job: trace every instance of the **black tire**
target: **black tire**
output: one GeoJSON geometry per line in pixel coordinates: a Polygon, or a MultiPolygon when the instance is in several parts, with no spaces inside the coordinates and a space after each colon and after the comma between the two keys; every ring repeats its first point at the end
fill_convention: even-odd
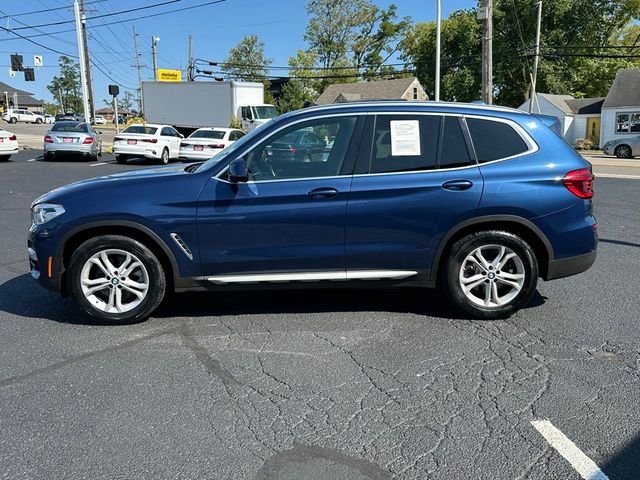
{"type": "Polygon", "coordinates": [[[43,158],[45,161],[49,161],[53,159],[53,155],[50,153],[45,153],[43,154],[43,158]]]}
{"type": "Polygon", "coordinates": [[[9,123],[13,124],[17,123],[17,118],[13,117],[11,117],[9,121],[9,123]]]}
{"type": "Polygon", "coordinates": [[[169,150],[165,147],[161,153],[160,164],[165,165],[166,165],[169,163],[170,159],[169,154],[169,150]]]}
{"type": "MultiPolygon", "coordinates": [[[[75,299],[83,311],[92,317],[108,324],[126,324],[140,322],[146,320],[162,301],[165,295],[166,287],[166,280],[165,273],[159,260],[144,244],[127,237],[116,235],[101,235],[88,240],[79,246],[73,254],[69,263],[67,271],[67,284],[71,297],[75,299]],[[137,306],[129,311],[121,313],[108,313],[95,306],[87,299],[82,291],[81,279],[82,269],[90,258],[97,253],[109,249],[121,250],[136,256],[144,266],[148,274],[149,287],[145,297],[137,306]]],[[[110,292],[116,286],[111,286],[105,291],[110,292]]]]}
{"type": "Polygon", "coordinates": [[[623,144],[618,146],[617,146],[614,151],[616,157],[621,158],[632,158],[632,150],[630,146],[623,144]]]}
{"type": "MultiPolygon", "coordinates": [[[[477,232],[466,236],[455,242],[449,250],[449,255],[442,271],[442,281],[445,294],[453,306],[463,313],[476,318],[488,320],[506,318],[527,304],[535,293],[538,279],[538,263],[533,249],[521,238],[510,232],[493,230],[477,232]],[[485,247],[489,255],[492,251],[492,245],[498,246],[494,249],[497,255],[499,247],[506,247],[516,254],[521,264],[515,264],[516,260],[508,260],[504,267],[504,274],[524,274],[524,279],[520,291],[511,299],[503,305],[486,307],[477,304],[466,295],[461,284],[460,275],[465,259],[479,247],[485,247]]],[[[471,265],[469,261],[466,266],[476,270],[471,271],[465,270],[464,276],[479,275],[485,276],[483,281],[479,276],[481,283],[469,292],[472,297],[486,293],[488,288],[491,293],[495,282],[498,294],[503,291],[516,293],[513,288],[497,279],[495,267],[489,266],[491,270],[471,265]]]]}
{"type": "Polygon", "coordinates": [[[35,122],[37,124],[41,124],[43,123],[42,119],[38,118],[37,118],[35,122]]]}
{"type": "Polygon", "coordinates": [[[116,162],[120,164],[126,164],[127,162],[127,157],[123,155],[115,155],[116,162]]]}
{"type": "Polygon", "coordinates": [[[8,161],[10,159],[10,155],[0,155],[0,161],[8,161]]]}

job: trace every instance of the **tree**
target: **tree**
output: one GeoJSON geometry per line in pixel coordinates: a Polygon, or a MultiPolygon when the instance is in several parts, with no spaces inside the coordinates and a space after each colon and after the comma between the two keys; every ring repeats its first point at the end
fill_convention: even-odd
{"type": "Polygon", "coordinates": [[[257,35],[247,35],[236,46],[232,47],[227,58],[222,65],[226,78],[231,80],[254,81],[262,82],[264,85],[265,97],[264,99],[265,103],[272,103],[273,99],[269,91],[269,83],[268,79],[269,67],[273,62],[273,58],[268,58],[265,53],[265,46],[264,42],[259,41],[257,35]]]}
{"type": "Polygon", "coordinates": [[[129,91],[125,91],[122,97],[118,99],[118,106],[124,110],[131,111],[137,101],[136,97],[129,91]]]}
{"type": "Polygon", "coordinates": [[[43,107],[43,112],[47,114],[54,115],[58,113],[60,111],[58,105],[55,103],[44,102],[43,107]]]}
{"type": "Polygon", "coordinates": [[[47,88],[53,96],[56,102],[60,107],[60,111],[71,112],[80,112],[83,108],[80,81],[80,71],[79,64],[74,62],[70,57],[64,55],[59,57],[59,64],[60,72],[58,76],[54,76],[47,88]]]}
{"type": "MultiPolygon", "coordinates": [[[[631,45],[638,41],[639,28],[632,20],[640,16],[640,0],[544,0],[542,23],[542,46],[536,91],[581,96],[605,96],[619,68],[640,67],[640,61],[631,58],[613,59],[587,57],[583,55],[622,54],[630,50],[613,50],[605,47],[627,43],[631,45]]],[[[495,103],[503,105],[518,106],[529,96],[536,29],[536,10],[529,0],[494,0],[494,16],[494,85],[495,103]]],[[[481,75],[481,29],[476,17],[476,9],[453,12],[442,24],[442,56],[441,95],[444,100],[472,100],[480,97],[479,87],[481,75]]],[[[416,24],[401,42],[401,59],[414,63],[418,77],[429,92],[434,86],[435,26],[433,22],[416,24]]]]}
{"type": "Polygon", "coordinates": [[[280,113],[286,113],[286,112],[303,108],[307,102],[311,102],[317,97],[313,96],[315,92],[305,87],[303,81],[299,80],[291,80],[283,86],[281,95],[277,102],[277,107],[280,113]]]}
{"type": "MultiPolygon", "coordinates": [[[[453,13],[442,22],[442,30],[441,41],[442,52],[441,99],[456,101],[472,101],[480,98],[481,66],[479,61],[481,53],[480,34],[480,26],[474,10],[461,10],[453,13]]],[[[402,60],[413,63],[419,80],[427,92],[430,98],[434,98],[435,74],[435,22],[416,24],[405,36],[400,43],[401,55],[402,60]]]]}

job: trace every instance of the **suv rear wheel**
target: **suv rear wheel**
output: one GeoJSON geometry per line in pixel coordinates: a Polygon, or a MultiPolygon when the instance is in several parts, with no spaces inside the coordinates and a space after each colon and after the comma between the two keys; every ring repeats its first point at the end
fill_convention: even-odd
{"type": "Polygon", "coordinates": [[[538,277],[538,265],[534,252],[526,242],[516,235],[503,231],[482,231],[465,236],[452,245],[445,269],[443,281],[446,294],[453,305],[464,313],[483,319],[505,318],[528,303],[536,289],[538,277]]]}
{"type": "Polygon", "coordinates": [[[143,244],[130,238],[116,235],[102,235],[83,242],[73,254],[68,267],[68,285],[71,295],[86,313],[106,323],[131,323],[145,320],[160,304],[165,294],[166,286],[166,278],[162,267],[156,256],[143,244]]]}

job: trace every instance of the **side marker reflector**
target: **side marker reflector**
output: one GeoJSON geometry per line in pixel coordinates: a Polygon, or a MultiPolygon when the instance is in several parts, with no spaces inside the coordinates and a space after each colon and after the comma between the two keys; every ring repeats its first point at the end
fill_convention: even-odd
{"type": "Polygon", "coordinates": [[[48,257],[47,268],[48,278],[52,278],[52,269],[53,257],[51,256],[48,257]]]}

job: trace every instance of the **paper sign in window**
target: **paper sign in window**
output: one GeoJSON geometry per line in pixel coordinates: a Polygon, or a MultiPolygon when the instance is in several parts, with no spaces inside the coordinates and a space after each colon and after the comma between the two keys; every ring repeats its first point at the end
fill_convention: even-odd
{"type": "Polygon", "coordinates": [[[390,121],[391,143],[391,152],[392,156],[418,156],[421,154],[420,141],[419,120],[408,120],[396,121],[390,121]]]}

